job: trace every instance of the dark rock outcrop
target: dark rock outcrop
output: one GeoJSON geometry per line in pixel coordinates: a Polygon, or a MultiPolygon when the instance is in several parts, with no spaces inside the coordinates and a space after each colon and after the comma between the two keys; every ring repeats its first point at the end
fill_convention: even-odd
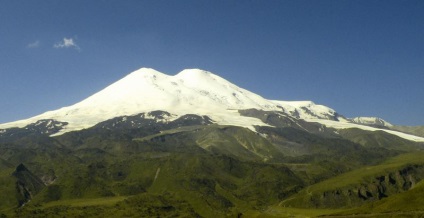
{"type": "Polygon", "coordinates": [[[424,165],[409,165],[398,170],[379,176],[353,187],[348,187],[324,192],[320,194],[317,193],[311,196],[311,202],[314,207],[327,208],[349,206],[358,206],[366,202],[379,200],[392,195],[406,191],[414,187],[416,183],[424,179],[424,165]]]}
{"type": "Polygon", "coordinates": [[[45,188],[45,185],[41,179],[36,176],[30,171],[22,164],[20,164],[12,174],[12,176],[16,178],[16,187],[18,203],[18,206],[22,206],[30,200],[43,189],[45,188]]]}

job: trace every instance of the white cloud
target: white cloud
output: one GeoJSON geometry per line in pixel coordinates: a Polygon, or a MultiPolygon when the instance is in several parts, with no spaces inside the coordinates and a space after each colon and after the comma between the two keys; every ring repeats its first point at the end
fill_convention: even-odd
{"type": "Polygon", "coordinates": [[[35,40],[37,41],[28,44],[27,47],[28,48],[36,48],[40,46],[40,41],[39,40],[35,40]]]}
{"type": "Polygon", "coordinates": [[[79,51],[81,50],[80,48],[75,42],[73,38],[63,38],[63,41],[58,42],[53,45],[54,48],[73,48],[79,51]]]}

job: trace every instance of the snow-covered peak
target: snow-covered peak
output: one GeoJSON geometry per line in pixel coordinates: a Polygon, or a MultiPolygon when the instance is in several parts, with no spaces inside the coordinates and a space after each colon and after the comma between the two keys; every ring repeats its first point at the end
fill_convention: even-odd
{"type": "Polygon", "coordinates": [[[139,83],[141,79],[142,80],[152,81],[160,79],[164,77],[169,76],[153,69],[149,68],[142,68],[140,69],[135,71],[129,74],[117,82],[118,83],[127,83],[127,85],[132,85],[135,83],[139,83]]]}
{"type": "Polygon", "coordinates": [[[336,111],[326,106],[322,105],[318,105],[311,101],[282,101],[272,100],[275,104],[280,106],[284,111],[285,112],[295,117],[303,119],[321,119],[338,120],[343,117],[339,116],[336,112],[336,111]]]}
{"type": "Polygon", "coordinates": [[[12,127],[22,127],[41,119],[52,119],[69,123],[65,132],[90,127],[102,121],[120,116],[130,115],[159,110],[166,111],[181,116],[189,113],[209,116],[218,123],[223,124],[243,126],[264,125],[260,120],[254,118],[240,117],[237,110],[253,108],[262,109],[278,109],[273,103],[253,93],[243,89],[218,76],[206,71],[195,69],[185,70],[173,76],[167,75],[148,68],[142,68],[131,73],[100,91],[80,102],[71,106],[48,112],[29,119],[0,125],[0,129],[12,127]]]}
{"type": "Polygon", "coordinates": [[[376,126],[387,127],[392,127],[393,125],[386,121],[380,118],[376,117],[356,117],[351,119],[353,123],[361,124],[366,125],[376,126]]]}
{"type": "Polygon", "coordinates": [[[206,115],[215,122],[222,125],[231,125],[247,127],[253,130],[255,125],[268,126],[259,119],[240,115],[239,110],[252,109],[283,112],[296,119],[302,119],[312,122],[324,123],[329,120],[326,125],[338,128],[342,122],[342,127],[354,126],[356,128],[363,126],[351,123],[331,108],[308,101],[279,101],[269,100],[247,90],[239,87],[221,77],[210,72],[198,69],[192,69],[184,70],[173,76],[167,75],[150,68],[142,68],[137,70],[82,101],[71,106],[65,107],[27,119],[4,124],[0,124],[0,129],[5,129],[13,127],[23,127],[41,120],[53,120],[68,124],[57,134],[91,127],[103,121],[117,117],[134,115],[154,111],[164,111],[174,115],[173,119],[189,114],[206,115]]]}
{"type": "Polygon", "coordinates": [[[205,77],[210,76],[212,75],[217,76],[212,73],[211,72],[200,69],[184,69],[175,76],[182,78],[195,77],[199,78],[200,77],[207,76],[205,77]]]}
{"type": "Polygon", "coordinates": [[[139,69],[134,71],[128,74],[127,76],[138,75],[166,75],[154,69],[150,68],[141,68],[139,69]]]}

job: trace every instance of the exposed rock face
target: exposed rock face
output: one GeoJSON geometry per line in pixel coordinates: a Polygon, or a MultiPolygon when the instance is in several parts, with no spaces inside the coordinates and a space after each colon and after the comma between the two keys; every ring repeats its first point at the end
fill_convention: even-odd
{"type": "Polygon", "coordinates": [[[22,206],[30,200],[31,200],[33,196],[39,193],[45,186],[45,185],[41,179],[40,179],[31,172],[22,164],[20,164],[13,173],[12,176],[13,176],[17,179],[16,184],[16,189],[18,198],[18,206],[22,206]]]}
{"type": "MultiPolygon", "coordinates": [[[[326,126],[318,123],[307,122],[301,119],[295,118],[291,116],[284,112],[272,111],[266,111],[254,109],[248,109],[244,110],[239,110],[240,115],[250,117],[258,118],[263,122],[272,126],[277,127],[290,127],[295,128],[301,130],[305,130],[312,133],[316,133],[321,134],[325,132],[327,134],[334,134],[334,130],[329,130],[326,126]]],[[[255,129],[258,130],[258,128],[255,129]]]]}
{"type": "Polygon", "coordinates": [[[28,125],[22,128],[10,128],[2,130],[0,130],[0,142],[7,142],[16,140],[22,137],[28,136],[31,135],[51,135],[56,133],[63,129],[68,123],[66,122],[61,122],[51,119],[42,119],[28,125]]]}
{"type": "Polygon", "coordinates": [[[209,117],[205,116],[201,116],[193,114],[187,114],[179,117],[164,111],[151,111],[153,112],[143,113],[132,116],[126,116],[114,118],[100,123],[95,126],[95,128],[108,129],[132,129],[149,128],[156,127],[161,130],[193,125],[208,125],[214,123],[209,117]]]}
{"type": "Polygon", "coordinates": [[[371,201],[379,200],[388,196],[406,191],[414,187],[415,184],[424,179],[424,165],[410,165],[399,170],[376,177],[355,187],[349,187],[318,193],[314,193],[310,198],[310,202],[314,207],[323,208],[328,208],[348,206],[358,206],[366,202],[371,201]]]}

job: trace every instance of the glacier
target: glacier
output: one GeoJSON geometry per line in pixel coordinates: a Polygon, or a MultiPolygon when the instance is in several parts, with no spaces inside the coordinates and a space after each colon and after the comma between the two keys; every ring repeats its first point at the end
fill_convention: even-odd
{"type": "Polygon", "coordinates": [[[222,125],[231,125],[245,127],[255,131],[255,126],[270,126],[257,118],[241,116],[237,110],[254,109],[269,111],[281,111],[297,119],[302,119],[308,122],[317,122],[336,129],[351,128],[357,128],[372,131],[384,131],[412,141],[424,142],[424,138],[395,131],[367,126],[362,124],[373,121],[367,118],[354,120],[343,117],[334,110],[326,106],[316,104],[311,101],[291,101],[269,100],[245,89],[241,88],[219,76],[207,71],[198,69],[186,69],[175,75],[168,75],[150,68],[142,68],[129,74],[123,78],[76,104],[51,111],[26,119],[8,123],[0,124],[0,130],[15,127],[21,128],[39,120],[50,119],[69,123],[57,135],[72,131],[75,131],[91,127],[101,122],[115,117],[133,115],[141,113],[159,110],[166,111],[173,114],[172,119],[176,119],[181,116],[187,114],[207,115],[216,123],[222,125]]]}

